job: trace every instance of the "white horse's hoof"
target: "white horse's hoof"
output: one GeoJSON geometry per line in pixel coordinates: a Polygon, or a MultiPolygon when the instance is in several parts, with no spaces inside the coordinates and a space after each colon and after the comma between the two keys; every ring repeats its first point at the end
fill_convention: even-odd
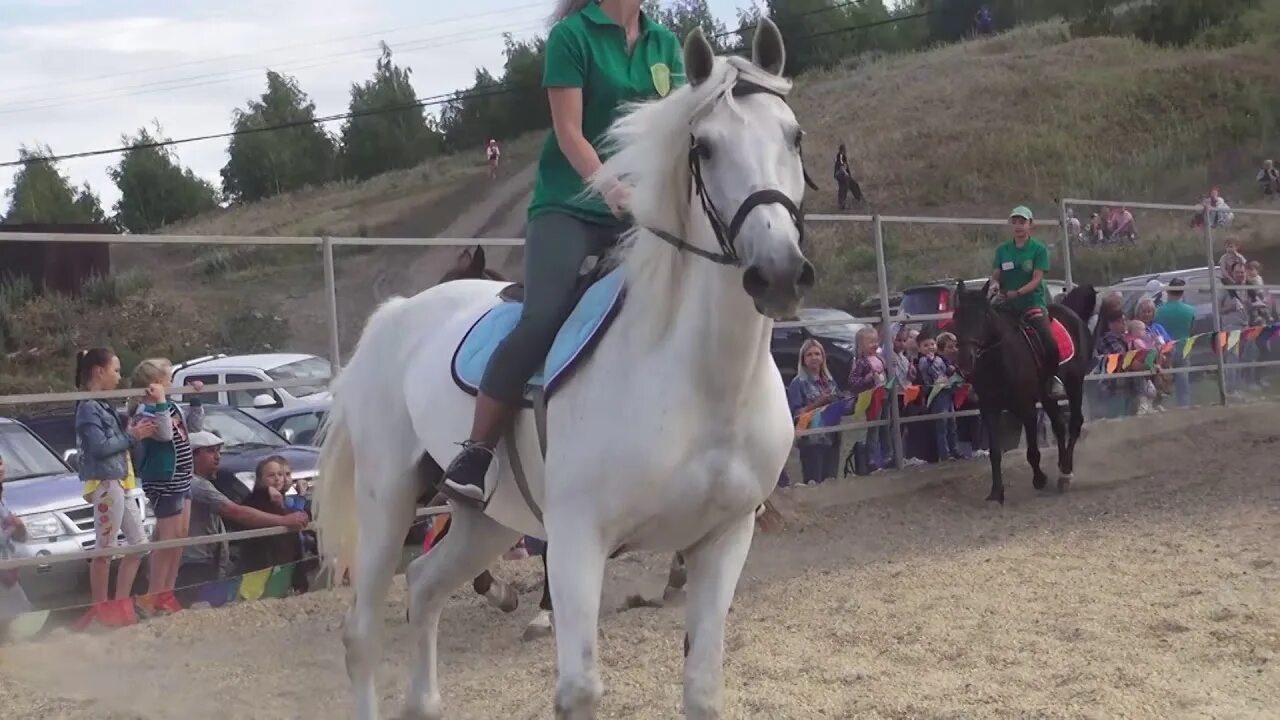
{"type": "Polygon", "coordinates": [[[540,611],[528,625],[523,634],[523,640],[528,641],[544,638],[553,635],[553,624],[551,614],[545,611],[540,611]]]}
{"type": "Polygon", "coordinates": [[[511,584],[494,582],[491,586],[489,590],[485,595],[486,599],[491,606],[505,613],[509,613],[513,612],[518,608],[519,602],[519,598],[514,588],[511,584]]]}
{"type": "Polygon", "coordinates": [[[686,596],[685,589],[668,586],[664,589],[663,598],[664,604],[675,604],[683,602],[686,596]]]}

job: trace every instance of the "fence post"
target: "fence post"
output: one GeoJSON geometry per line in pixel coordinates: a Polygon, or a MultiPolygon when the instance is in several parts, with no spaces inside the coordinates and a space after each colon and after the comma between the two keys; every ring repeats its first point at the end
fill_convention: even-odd
{"type": "MultiPolygon", "coordinates": [[[[1206,247],[1207,267],[1210,286],[1214,330],[1213,343],[1216,347],[1220,340],[1222,329],[1220,303],[1218,295],[1217,269],[1214,257],[1214,250],[1212,226],[1212,211],[1206,207],[1204,213],[1204,231],[1206,247]]],[[[1228,404],[1227,379],[1225,366],[1226,350],[1225,344],[1215,352],[1218,377],[1218,387],[1220,395],[1220,403],[1225,406],[1228,404]]]]}
{"type": "Polygon", "coordinates": [[[1072,239],[1070,235],[1068,224],[1067,204],[1064,199],[1059,199],[1059,217],[1061,228],[1061,235],[1063,239],[1062,251],[1063,255],[1064,273],[1065,286],[1068,292],[1074,287],[1071,254],[1071,245],[1072,239]]]}
{"type": "Polygon", "coordinates": [[[341,368],[340,345],[336,288],[336,279],[333,244],[332,239],[326,236],[322,238],[322,245],[323,267],[330,339],[330,360],[334,374],[341,368]]]}
{"type": "MultiPolygon", "coordinates": [[[[887,367],[892,367],[890,377],[897,377],[897,364],[892,359],[894,339],[890,322],[889,294],[887,276],[887,265],[884,246],[882,218],[878,213],[873,216],[874,241],[877,264],[877,276],[882,332],[882,357],[887,367]]],[[[899,411],[897,401],[897,389],[896,384],[892,394],[886,393],[885,401],[888,405],[891,433],[891,441],[895,468],[901,469],[904,465],[904,456],[899,411]]],[[[880,432],[880,427],[872,427],[867,432],[880,432]]],[[[899,383],[903,380],[898,378],[899,383]]]]}

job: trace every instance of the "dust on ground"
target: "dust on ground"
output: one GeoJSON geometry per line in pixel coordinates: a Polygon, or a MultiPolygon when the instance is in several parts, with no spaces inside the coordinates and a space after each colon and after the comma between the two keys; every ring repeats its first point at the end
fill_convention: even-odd
{"type": "MultiPolygon", "coordinates": [[[[729,623],[726,645],[726,718],[1263,718],[1280,706],[1280,481],[1274,467],[1280,452],[1280,407],[1263,405],[1179,413],[1092,425],[1069,494],[1035,493],[1022,457],[1006,457],[1009,502],[1003,509],[983,503],[989,483],[986,463],[951,464],[780,492],[777,501],[788,522],[782,534],[757,536],[729,623]]],[[[100,636],[63,636],[0,650],[0,704],[11,717],[136,719],[253,717],[265,720],[350,718],[349,691],[338,628],[350,596],[338,591],[197,611],[100,636]]],[[[521,610],[501,616],[468,590],[457,592],[441,624],[443,694],[450,718],[548,718],[555,675],[552,640],[521,642],[521,629],[537,605],[538,562],[501,562],[496,573],[522,588],[521,610]]],[[[679,715],[683,610],[677,607],[620,610],[628,594],[660,595],[668,559],[647,553],[611,562],[600,629],[605,694],[602,718],[671,718],[679,715]]],[[[413,645],[404,621],[405,587],[398,579],[385,608],[387,651],[378,677],[387,716],[399,711],[413,645]]]]}

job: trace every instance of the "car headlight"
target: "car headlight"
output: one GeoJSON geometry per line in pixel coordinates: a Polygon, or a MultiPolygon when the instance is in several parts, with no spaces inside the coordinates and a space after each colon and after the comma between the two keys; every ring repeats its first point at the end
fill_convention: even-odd
{"type": "Polygon", "coordinates": [[[252,471],[243,471],[241,472],[235,473],[234,477],[243,484],[249,487],[253,487],[256,482],[256,474],[252,471]]]}
{"type": "Polygon", "coordinates": [[[841,341],[834,341],[833,345],[842,350],[852,353],[854,349],[853,343],[841,341]]]}
{"type": "Polygon", "coordinates": [[[55,538],[63,534],[63,525],[53,513],[38,513],[21,517],[26,529],[29,540],[41,540],[55,538]]]}

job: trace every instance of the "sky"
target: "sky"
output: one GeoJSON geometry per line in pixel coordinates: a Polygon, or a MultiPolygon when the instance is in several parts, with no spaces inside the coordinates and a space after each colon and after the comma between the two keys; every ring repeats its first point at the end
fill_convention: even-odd
{"type": "MultiPolygon", "coordinates": [[[[318,116],[346,112],[351,84],[371,77],[380,39],[391,45],[397,63],[410,66],[418,97],[439,95],[470,86],[477,65],[500,71],[503,31],[524,38],[543,31],[555,0],[217,0],[3,0],[0,4],[0,152],[0,162],[16,159],[19,146],[45,144],[58,154],[121,146],[121,136],[158,123],[167,137],[177,138],[229,131],[233,109],[264,92],[266,68],[293,75],[315,103],[318,116]]],[[[89,181],[109,214],[119,195],[104,170],[120,161],[117,155],[61,161],[60,169],[76,185],[89,181]]],[[[175,146],[180,162],[220,187],[219,171],[225,162],[226,140],[211,140],[175,146]]],[[[750,0],[708,0],[713,11],[728,25],[750,0]]],[[[0,187],[10,188],[15,168],[0,168],[0,187]]],[[[337,122],[326,125],[335,133],[342,124],[337,122]]]]}

